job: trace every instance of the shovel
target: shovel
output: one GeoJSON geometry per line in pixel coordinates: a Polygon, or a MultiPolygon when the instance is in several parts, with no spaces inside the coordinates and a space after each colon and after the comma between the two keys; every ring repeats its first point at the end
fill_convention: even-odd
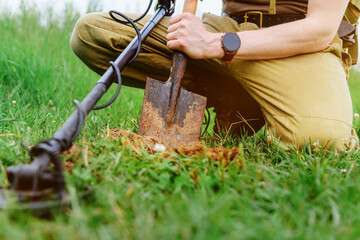
{"type": "MultiPolygon", "coordinates": [[[[199,141],[200,137],[206,104],[206,97],[190,92],[181,87],[181,83],[186,69],[187,59],[185,55],[178,51],[174,51],[172,58],[172,65],[169,78],[165,83],[151,78],[147,78],[138,133],[140,135],[157,137],[169,148],[183,146],[194,143],[199,141]]],[[[183,11],[195,14],[197,5],[197,0],[185,0],[183,11]]]]}

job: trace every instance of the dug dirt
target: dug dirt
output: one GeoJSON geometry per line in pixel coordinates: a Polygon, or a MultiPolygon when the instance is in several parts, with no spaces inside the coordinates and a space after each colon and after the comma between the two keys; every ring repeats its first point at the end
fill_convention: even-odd
{"type": "Polygon", "coordinates": [[[135,153],[141,154],[141,149],[145,149],[149,153],[164,152],[165,156],[170,152],[176,152],[188,156],[198,156],[205,155],[211,159],[217,161],[227,164],[236,159],[242,166],[241,160],[237,157],[239,153],[239,149],[235,147],[229,149],[221,147],[212,148],[204,146],[200,142],[178,147],[171,149],[166,148],[165,144],[158,138],[154,137],[147,136],[143,136],[139,135],[127,130],[115,129],[107,129],[105,134],[107,139],[114,140],[121,140],[121,145],[130,146],[135,153]]]}

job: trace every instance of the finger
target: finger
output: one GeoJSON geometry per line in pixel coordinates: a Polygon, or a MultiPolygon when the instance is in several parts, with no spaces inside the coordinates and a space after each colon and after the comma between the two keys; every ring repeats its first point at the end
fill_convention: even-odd
{"type": "Polygon", "coordinates": [[[170,20],[170,25],[173,24],[177,23],[177,22],[181,21],[182,17],[182,14],[180,14],[173,16],[170,20]]]}
{"type": "Polygon", "coordinates": [[[172,50],[176,50],[183,51],[184,47],[180,40],[171,40],[167,42],[167,47],[172,50]]]}
{"type": "Polygon", "coordinates": [[[169,26],[167,32],[168,30],[168,33],[174,32],[180,28],[180,23],[176,23],[174,24],[173,24],[169,26]]]}
{"type": "Polygon", "coordinates": [[[173,32],[168,34],[167,34],[166,38],[168,41],[177,39],[176,34],[177,33],[173,32]]]}
{"type": "Polygon", "coordinates": [[[187,36],[189,36],[187,32],[180,29],[181,30],[178,30],[171,32],[168,33],[166,38],[168,39],[166,40],[181,39],[185,39],[189,37],[187,36]]]}
{"type": "Polygon", "coordinates": [[[176,23],[169,26],[168,29],[168,33],[171,32],[177,31],[180,30],[189,28],[191,26],[191,22],[183,19],[182,20],[176,23]]]}
{"type": "Polygon", "coordinates": [[[177,15],[176,15],[171,18],[169,23],[172,24],[176,23],[182,20],[190,20],[196,18],[196,16],[190,13],[182,13],[177,15]]]}

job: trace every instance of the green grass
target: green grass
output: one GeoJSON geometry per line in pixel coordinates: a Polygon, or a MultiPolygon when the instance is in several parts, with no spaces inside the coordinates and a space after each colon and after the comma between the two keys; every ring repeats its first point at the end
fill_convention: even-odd
{"type": "MultiPolygon", "coordinates": [[[[226,166],[211,160],[206,156],[190,157],[174,153],[171,157],[163,159],[158,155],[151,155],[145,152],[140,156],[133,153],[129,147],[120,146],[120,141],[110,141],[98,135],[106,128],[121,128],[136,131],[137,127],[132,119],[138,119],[141,107],[143,91],[124,87],[117,101],[109,108],[92,113],[87,119],[81,134],[75,142],[81,149],[86,146],[94,153],[88,157],[89,166],[85,164],[83,151],[78,152],[79,156],[68,156],[63,159],[73,158],[74,166],[72,173],[66,172],[67,189],[72,198],[72,208],[48,221],[36,218],[29,214],[10,211],[0,211],[0,239],[358,239],[360,235],[360,154],[355,152],[336,154],[313,153],[307,150],[286,152],[281,149],[269,146],[261,138],[247,137],[241,140],[233,138],[223,144],[228,147],[237,146],[241,149],[238,157],[243,163],[242,167],[235,161],[226,166]],[[91,186],[93,193],[87,202],[75,197],[84,185],[91,186]]],[[[29,162],[29,157],[19,142],[31,145],[45,138],[50,138],[74,110],[73,99],[82,100],[99,78],[80,62],[70,50],[69,39],[77,14],[69,8],[64,16],[55,20],[47,27],[39,26],[39,14],[35,11],[25,11],[19,17],[3,15],[0,21],[1,40],[0,45],[0,184],[6,184],[5,167],[29,162]]],[[[357,71],[352,71],[349,83],[352,89],[355,112],[359,112],[360,76],[357,71]]],[[[355,122],[356,128],[359,132],[359,122],[355,122]]],[[[110,98],[111,92],[103,98],[110,98]]]]}

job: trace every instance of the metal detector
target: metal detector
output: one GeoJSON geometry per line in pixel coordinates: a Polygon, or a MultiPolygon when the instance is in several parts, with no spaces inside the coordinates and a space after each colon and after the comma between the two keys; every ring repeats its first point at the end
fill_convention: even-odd
{"type": "MultiPolygon", "coordinates": [[[[155,14],[140,31],[134,23],[139,20],[148,13],[146,12],[139,18],[135,20],[131,20],[126,16],[116,11],[110,11],[110,15],[118,22],[131,24],[138,34],[123,51],[119,57],[114,62],[110,62],[110,68],[104,73],[95,86],[88,94],[81,103],[75,100],[77,108],[58,131],[54,135],[51,139],[40,142],[30,149],[31,163],[29,164],[12,167],[8,167],[6,171],[9,183],[8,187],[0,189],[0,209],[6,209],[14,206],[12,203],[17,201],[16,208],[32,210],[43,214],[52,208],[66,205],[70,202],[65,190],[65,180],[63,172],[63,164],[60,155],[71,147],[73,142],[79,134],[84,121],[88,114],[93,110],[105,108],[114,102],[120,91],[121,87],[121,72],[129,62],[133,61],[137,56],[140,50],[141,45],[149,35],[156,25],[163,17],[172,13],[174,8],[175,0],[159,0],[157,5],[155,14]],[[95,107],[96,104],[107,91],[114,82],[117,78],[117,90],[113,98],[107,103],[103,105],[95,107]],[[126,21],[120,19],[116,15],[122,16],[126,21]]],[[[81,196],[85,196],[89,191],[85,190],[81,196]]],[[[147,12],[151,6],[153,0],[151,0],[147,12]]]]}

